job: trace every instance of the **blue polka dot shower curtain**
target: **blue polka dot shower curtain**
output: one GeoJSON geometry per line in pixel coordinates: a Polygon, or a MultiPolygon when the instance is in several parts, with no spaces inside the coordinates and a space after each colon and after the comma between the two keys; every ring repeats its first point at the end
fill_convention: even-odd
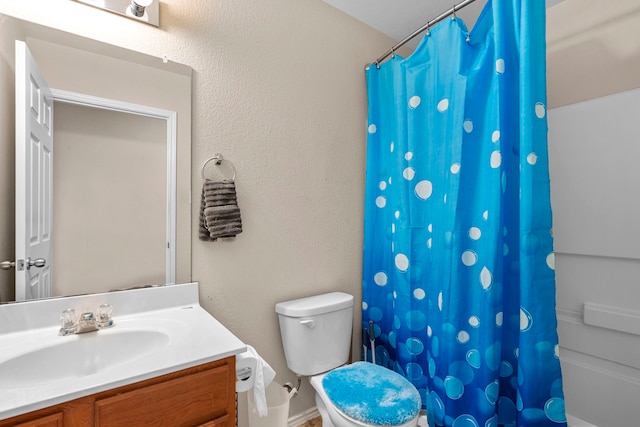
{"type": "Polygon", "coordinates": [[[547,149],[545,50],[545,3],[538,0],[489,0],[470,34],[460,19],[448,19],[431,29],[414,53],[406,59],[397,55],[378,67],[370,66],[366,72],[369,108],[368,125],[363,282],[363,330],[373,321],[376,361],[406,376],[420,391],[431,427],[566,426],[555,317],[555,281],[547,149]]]}

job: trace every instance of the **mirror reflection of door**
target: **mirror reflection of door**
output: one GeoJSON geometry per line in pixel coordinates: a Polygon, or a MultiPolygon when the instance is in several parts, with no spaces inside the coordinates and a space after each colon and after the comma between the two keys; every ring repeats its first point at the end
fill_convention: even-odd
{"type": "Polygon", "coordinates": [[[52,217],[53,116],[53,97],[50,90],[24,42],[16,41],[16,209],[16,253],[15,264],[16,300],[21,300],[47,297],[51,295],[52,267],[51,269],[52,217]]]}

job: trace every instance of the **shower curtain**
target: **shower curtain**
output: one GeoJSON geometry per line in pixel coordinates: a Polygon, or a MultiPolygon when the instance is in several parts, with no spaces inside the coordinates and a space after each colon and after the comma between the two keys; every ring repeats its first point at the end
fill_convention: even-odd
{"type": "Polygon", "coordinates": [[[369,104],[368,125],[363,282],[363,331],[373,322],[376,361],[406,376],[420,391],[431,427],[566,426],[556,327],[554,263],[546,134],[545,3],[538,0],[489,0],[471,33],[456,16],[433,27],[410,58],[395,57],[366,71],[369,104]]]}

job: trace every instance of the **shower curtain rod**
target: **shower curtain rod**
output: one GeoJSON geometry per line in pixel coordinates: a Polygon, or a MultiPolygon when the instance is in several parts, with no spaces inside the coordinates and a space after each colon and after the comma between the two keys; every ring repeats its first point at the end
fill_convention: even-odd
{"type": "Polygon", "coordinates": [[[430,21],[399,42],[377,59],[373,63],[377,68],[381,62],[389,56],[393,54],[399,48],[426,30],[450,16],[455,14],[456,12],[477,0],[464,0],[450,9],[436,17],[436,18],[430,21]]]}

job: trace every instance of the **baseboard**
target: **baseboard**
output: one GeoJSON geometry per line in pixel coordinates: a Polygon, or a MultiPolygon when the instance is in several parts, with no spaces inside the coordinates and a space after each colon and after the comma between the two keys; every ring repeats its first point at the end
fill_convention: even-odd
{"type": "Polygon", "coordinates": [[[309,421],[320,416],[319,410],[315,406],[308,409],[298,414],[289,417],[288,422],[288,427],[296,427],[300,426],[309,421]]]}

